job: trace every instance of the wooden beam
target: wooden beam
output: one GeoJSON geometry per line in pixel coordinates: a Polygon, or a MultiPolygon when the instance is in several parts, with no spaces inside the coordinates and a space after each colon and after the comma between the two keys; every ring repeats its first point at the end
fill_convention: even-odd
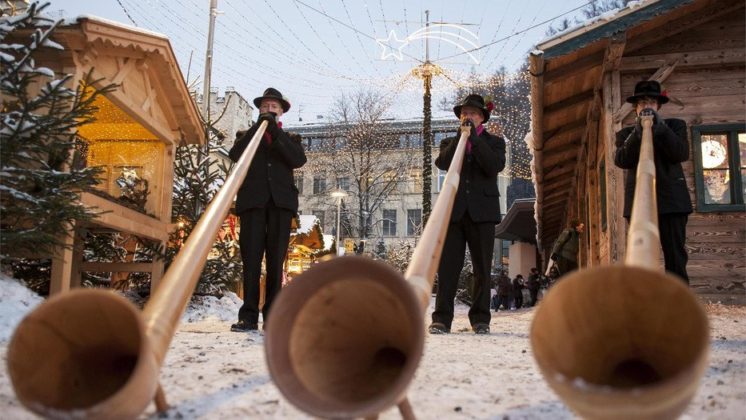
{"type": "Polygon", "coordinates": [[[545,175],[545,181],[559,177],[573,171],[575,164],[574,160],[571,162],[569,161],[562,164],[555,165],[548,170],[545,175]]]}
{"type": "Polygon", "coordinates": [[[561,197],[566,198],[568,195],[569,191],[566,189],[558,189],[558,190],[544,196],[547,201],[551,201],[556,198],[561,197]]]}
{"type": "Polygon", "coordinates": [[[544,132],[544,142],[545,144],[554,138],[562,135],[569,132],[573,132],[584,127],[586,123],[585,120],[581,119],[563,125],[550,131],[544,132]]]}
{"type": "Polygon", "coordinates": [[[553,189],[555,189],[566,184],[570,184],[571,182],[570,177],[565,177],[567,178],[558,178],[544,184],[544,188],[548,190],[553,189]]]}
{"type": "Polygon", "coordinates": [[[535,180],[537,233],[542,230],[542,205],[543,187],[542,185],[544,176],[543,159],[544,133],[543,133],[544,81],[544,70],[545,64],[543,56],[543,52],[535,53],[533,52],[529,54],[529,73],[531,76],[530,97],[531,95],[531,117],[532,151],[534,172],[533,176],[535,180]]]}
{"type": "Polygon", "coordinates": [[[559,101],[546,106],[543,111],[545,115],[551,114],[558,111],[562,110],[566,108],[573,107],[586,102],[594,97],[594,92],[592,89],[577,94],[559,101]]]}
{"type": "Polygon", "coordinates": [[[580,135],[573,136],[570,140],[566,140],[561,143],[557,143],[551,148],[546,148],[544,153],[552,154],[564,152],[570,150],[576,150],[580,143],[582,133],[578,134],[580,135]]]}
{"type": "Polygon", "coordinates": [[[544,76],[544,84],[548,86],[555,82],[555,81],[562,80],[575,76],[592,68],[600,66],[605,53],[603,50],[598,52],[574,61],[546,72],[544,76]]]}
{"type": "Polygon", "coordinates": [[[544,162],[545,166],[552,166],[560,163],[577,159],[578,150],[579,142],[572,142],[571,145],[575,146],[562,151],[558,151],[550,153],[546,153],[544,162]]]}
{"type": "Polygon", "coordinates": [[[113,59],[121,66],[115,75],[112,78],[110,82],[118,85],[122,83],[125,78],[129,75],[131,71],[135,69],[139,60],[132,58],[125,58],[121,57],[113,59]]]}
{"type": "MultiPolygon", "coordinates": [[[[667,79],[677,66],[678,61],[674,61],[674,62],[664,65],[657,70],[648,80],[653,80],[657,81],[661,83],[667,79]]],[[[634,109],[632,104],[625,102],[614,114],[613,120],[615,123],[619,123],[634,109]]]]}
{"type": "MultiPolygon", "coordinates": [[[[604,55],[602,75],[610,71],[617,70],[619,67],[627,45],[626,40],[626,35],[623,33],[615,35],[611,38],[604,55]]],[[[599,86],[600,88],[600,81],[599,86]]]]}
{"type": "Polygon", "coordinates": [[[130,233],[143,237],[160,241],[168,241],[168,230],[171,225],[115,203],[102,197],[87,192],[81,193],[81,202],[88,207],[95,208],[96,212],[100,212],[96,218],[91,221],[92,224],[130,233]]]}
{"type": "Polygon", "coordinates": [[[52,295],[69,291],[71,286],[74,258],[75,223],[73,222],[64,236],[60,238],[61,245],[54,247],[53,251],[49,294],[52,295]]]}
{"type": "Polygon", "coordinates": [[[658,68],[672,62],[678,62],[678,67],[705,67],[735,65],[739,65],[743,66],[746,56],[744,49],[732,48],[716,49],[703,51],[683,52],[625,57],[621,58],[620,70],[625,71],[638,71],[658,68]]]}
{"type": "MultiPolygon", "coordinates": [[[[662,40],[683,32],[688,30],[693,27],[697,26],[743,8],[744,4],[743,0],[718,0],[712,2],[711,6],[698,10],[694,13],[690,13],[676,19],[670,21],[649,31],[635,35],[634,39],[630,40],[627,47],[627,51],[635,51],[656,43],[662,40]]],[[[743,17],[743,11],[739,14],[743,17]]]]}

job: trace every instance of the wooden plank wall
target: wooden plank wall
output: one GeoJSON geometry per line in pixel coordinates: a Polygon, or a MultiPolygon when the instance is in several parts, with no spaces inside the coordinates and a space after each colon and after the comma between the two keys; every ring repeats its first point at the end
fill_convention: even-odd
{"type": "MultiPolygon", "coordinates": [[[[688,271],[691,279],[691,286],[697,293],[713,300],[746,303],[746,212],[699,213],[695,212],[690,216],[687,228],[687,248],[689,255],[688,271]]],[[[746,87],[745,83],[746,65],[741,64],[697,66],[679,65],[663,84],[669,95],[680,101],[682,106],[671,102],[661,109],[661,116],[684,119],[688,123],[691,148],[691,126],[703,124],[746,123],[746,87]]],[[[717,20],[706,23],[633,53],[634,56],[655,55],[686,52],[688,57],[711,54],[714,49],[746,49],[746,30],[742,11],[717,20]]],[[[652,75],[655,69],[621,72],[621,86],[622,98],[633,92],[635,83],[652,75]]],[[[690,159],[683,164],[691,199],[696,209],[696,196],[694,176],[693,150],[690,149],[690,159]]],[[[632,124],[633,118],[630,114],[624,121],[623,125],[632,124]]],[[[616,206],[621,212],[621,202],[616,206]]]]}

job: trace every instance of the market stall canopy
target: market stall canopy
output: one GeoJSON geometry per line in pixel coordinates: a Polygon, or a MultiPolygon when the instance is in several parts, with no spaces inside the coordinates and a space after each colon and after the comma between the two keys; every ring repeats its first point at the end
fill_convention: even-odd
{"type": "Polygon", "coordinates": [[[495,237],[504,240],[517,241],[531,243],[536,243],[536,221],[534,217],[534,209],[535,199],[516,199],[513,203],[501,222],[496,226],[495,233],[495,237]]]}
{"type": "Polygon", "coordinates": [[[291,246],[301,246],[313,250],[319,250],[324,248],[325,240],[324,236],[322,232],[319,219],[313,215],[299,215],[299,224],[295,232],[291,232],[291,237],[290,242],[291,246]]]}

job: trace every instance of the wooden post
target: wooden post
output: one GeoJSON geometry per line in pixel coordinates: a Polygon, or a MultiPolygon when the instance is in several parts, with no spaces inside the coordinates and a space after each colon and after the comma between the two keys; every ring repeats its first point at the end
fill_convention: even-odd
{"type": "Polygon", "coordinates": [[[73,269],[74,253],[75,225],[72,224],[66,235],[61,239],[62,245],[54,248],[53,252],[50,284],[50,288],[49,292],[50,296],[62,292],[70,291],[72,273],[73,269]]]}

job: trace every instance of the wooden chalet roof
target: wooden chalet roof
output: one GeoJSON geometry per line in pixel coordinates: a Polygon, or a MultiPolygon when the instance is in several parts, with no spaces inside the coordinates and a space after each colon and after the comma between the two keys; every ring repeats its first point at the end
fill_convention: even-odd
{"type": "MultiPolygon", "coordinates": [[[[707,21],[743,8],[743,0],[647,0],[623,9],[610,16],[603,16],[584,25],[559,34],[539,44],[529,55],[531,78],[532,126],[532,152],[534,156],[534,173],[537,198],[537,237],[541,249],[550,246],[565,226],[567,217],[567,209],[571,207],[579,168],[577,163],[586,145],[586,139],[597,135],[601,108],[606,98],[601,97],[604,73],[619,69],[622,58],[633,55],[639,50],[707,21]]],[[[657,56],[637,56],[640,68],[658,68],[671,60],[670,53],[657,56]],[[648,58],[656,62],[641,62],[648,58]]],[[[631,111],[631,107],[624,105],[614,119],[618,122],[631,111]]],[[[671,53],[676,53],[676,46],[672,45],[671,53]]]]}
{"type": "Polygon", "coordinates": [[[183,141],[189,144],[205,144],[205,135],[199,112],[189,92],[168,38],[158,33],[131,27],[94,16],[82,16],[66,22],[55,31],[53,39],[65,46],[62,56],[54,58],[61,61],[66,72],[75,72],[75,80],[80,80],[92,67],[94,79],[100,79],[101,86],[111,83],[119,84],[120,88],[106,95],[116,106],[127,111],[134,120],[159,137],[177,144],[183,141]]]}

